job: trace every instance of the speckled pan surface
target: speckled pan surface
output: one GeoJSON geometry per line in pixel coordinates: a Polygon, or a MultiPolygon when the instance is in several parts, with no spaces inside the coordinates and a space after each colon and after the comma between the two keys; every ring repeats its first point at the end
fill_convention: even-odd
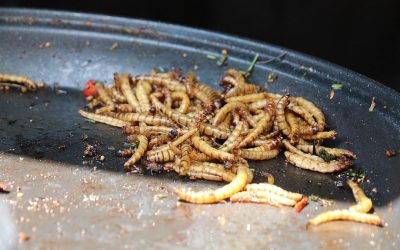
{"type": "MultiPolygon", "coordinates": [[[[32,236],[31,240],[19,244],[23,248],[138,248],[263,248],[397,248],[400,243],[399,203],[400,187],[400,157],[386,158],[385,149],[400,150],[400,94],[368,78],[335,65],[287,49],[216,33],[161,23],[87,14],[32,10],[0,9],[0,71],[26,75],[49,84],[59,83],[61,91],[57,94],[50,88],[24,96],[16,92],[0,94],[0,180],[12,184],[11,194],[0,194],[0,198],[9,206],[17,232],[23,231],[32,236]],[[191,182],[171,174],[149,175],[125,175],[122,171],[123,160],[116,157],[112,147],[121,148],[124,138],[120,131],[100,124],[89,123],[78,115],[77,110],[85,105],[81,92],[85,81],[93,78],[110,82],[115,71],[137,74],[149,72],[153,68],[162,69],[179,68],[184,71],[193,70],[205,82],[216,88],[224,70],[230,67],[246,69],[257,52],[262,62],[286,53],[282,60],[274,60],[266,64],[258,63],[249,81],[265,85],[270,71],[279,76],[275,83],[267,83],[268,91],[277,92],[288,91],[293,95],[302,95],[324,109],[330,128],[338,130],[338,138],[329,144],[354,150],[359,155],[354,167],[366,173],[366,180],[361,186],[373,199],[378,213],[384,216],[387,224],[384,228],[345,222],[330,223],[308,231],[304,227],[309,217],[327,209],[314,201],[299,215],[289,208],[279,209],[262,205],[238,204],[196,205],[178,202],[172,190],[183,185],[195,188],[215,187],[219,184],[199,181],[191,182]],[[81,139],[85,134],[90,142],[98,141],[99,149],[106,157],[105,163],[96,163],[97,171],[90,172],[92,166],[82,165],[82,153],[86,142],[81,139]],[[215,61],[207,59],[208,54],[218,56],[222,48],[229,50],[228,66],[218,67],[215,61]],[[333,82],[343,83],[343,89],[335,91],[332,101],[328,96],[333,82]],[[368,112],[373,96],[377,104],[373,112],[368,112]],[[22,197],[17,197],[16,186],[21,187],[22,197]]],[[[336,187],[335,183],[340,177],[309,172],[285,164],[282,156],[275,160],[250,163],[257,171],[270,171],[275,177],[277,184],[289,190],[316,195],[335,202],[331,208],[343,207],[353,202],[350,189],[336,187]]],[[[255,181],[262,181],[258,174],[255,181]]]]}

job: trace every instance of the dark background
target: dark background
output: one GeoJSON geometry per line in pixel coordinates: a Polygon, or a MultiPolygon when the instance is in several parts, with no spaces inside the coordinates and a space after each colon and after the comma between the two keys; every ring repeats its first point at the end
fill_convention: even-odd
{"type": "Polygon", "coordinates": [[[44,1],[0,0],[0,7],[24,7],[41,8],[98,13],[161,21],[214,30],[254,39],[278,45],[319,57],[356,71],[400,91],[400,1],[378,1],[374,0],[354,1],[320,1],[316,0],[306,1],[216,1],[209,0],[197,1],[156,1],[152,0],[136,1],[92,1],[88,0],[74,1],[44,1]]]}

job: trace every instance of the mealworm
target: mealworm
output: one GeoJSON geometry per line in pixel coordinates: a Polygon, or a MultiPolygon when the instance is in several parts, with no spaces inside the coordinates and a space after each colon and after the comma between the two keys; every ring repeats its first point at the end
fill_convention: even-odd
{"type": "Polygon", "coordinates": [[[99,108],[95,110],[96,115],[97,114],[101,114],[108,113],[113,111],[113,108],[109,106],[106,106],[99,108]]]}
{"type": "Polygon", "coordinates": [[[262,88],[260,86],[252,84],[244,83],[243,85],[239,85],[233,88],[226,92],[226,93],[224,96],[225,100],[231,97],[240,95],[257,93],[257,92],[261,91],[262,88]]]}
{"type": "Polygon", "coordinates": [[[238,146],[240,142],[239,138],[245,122],[239,121],[235,127],[231,134],[228,138],[219,149],[220,150],[226,152],[230,152],[230,151],[238,146]]]}
{"type": "Polygon", "coordinates": [[[127,122],[143,122],[147,124],[159,126],[169,126],[171,127],[175,125],[175,123],[169,119],[165,117],[158,115],[153,115],[138,113],[109,113],[110,116],[127,122]]]}
{"type": "Polygon", "coordinates": [[[213,126],[216,126],[226,118],[227,114],[231,113],[233,111],[241,108],[242,109],[247,109],[246,105],[240,102],[230,102],[225,105],[219,110],[216,113],[214,119],[212,123],[213,126]]]}
{"type": "Polygon", "coordinates": [[[232,160],[236,159],[234,155],[227,152],[222,151],[214,148],[209,145],[208,143],[203,140],[197,135],[196,135],[192,137],[191,140],[194,146],[200,151],[209,156],[213,158],[219,159],[225,161],[232,160]]]}
{"type": "Polygon", "coordinates": [[[285,110],[288,105],[289,101],[288,101],[289,96],[283,96],[280,100],[277,105],[276,114],[276,119],[278,127],[282,132],[284,135],[289,136],[289,135],[291,132],[291,130],[286,120],[285,114],[285,110]]]}
{"type": "Polygon", "coordinates": [[[311,113],[316,120],[318,124],[319,131],[322,132],[324,129],[326,124],[325,119],[323,112],[312,103],[304,98],[300,97],[296,97],[295,99],[297,103],[301,106],[302,106],[311,113]]]}
{"type": "Polygon", "coordinates": [[[100,82],[97,81],[95,85],[96,89],[96,90],[101,101],[107,105],[111,110],[114,109],[114,103],[111,99],[107,92],[104,88],[104,84],[100,82]]]}
{"type": "Polygon", "coordinates": [[[299,126],[297,120],[295,116],[292,112],[288,111],[290,112],[285,112],[285,117],[288,124],[290,128],[290,132],[288,136],[290,138],[291,142],[292,143],[297,144],[297,143],[299,139],[299,126]]]}
{"type": "Polygon", "coordinates": [[[91,109],[93,109],[98,106],[102,104],[100,100],[98,98],[94,98],[90,100],[90,101],[86,106],[91,109]]]}
{"type": "Polygon", "coordinates": [[[150,151],[146,152],[146,158],[148,161],[157,162],[166,162],[173,161],[175,158],[175,153],[170,149],[164,149],[166,150],[157,151],[156,153],[152,153],[151,155],[147,154],[152,152],[150,151]]]}
{"type": "Polygon", "coordinates": [[[138,101],[134,94],[134,93],[130,85],[129,76],[128,74],[124,73],[121,78],[121,91],[127,100],[128,103],[136,110],[140,110],[140,106],[138,101]]]}
{"type": "Polygon", "coordinates": [[[337,157],[345,156],[351,159],[355,159],[357,158],[355,154],[351,151],[345,149],[337,148],[330,148],[321,146],[305,145],[297,145],[296,148],[306,153],[308,153],[313,154],[315,149],[315,154],[320,155],[321,150],[325,150],[328,154],[333,155],[337,157]]]}
{"type": "Polygon", "coordinates": [[[308,203],[308,198],[309,197],[305,196],[294,206],[294,210],[299,213],[301,212],[308,203]]]}
{"type": "Polygon", "coordinates": [[[278,138],[271,139],[264,141],[264,143],[256,147],[252,148],[248,148],[248,149],[260,151],[266,151],[275,149],[279,148],[282,144],[282,137],[276,137],[278,138]]]}
{"type": "Polygon", "coordinates": [[[117,90],[118,94],[121,89],[121,83],[120,78],[118,72],[114,72],[113,77],[114,75],[114,83],[115,89],[117,90]]]}
{"type": "Polygon", "coordinates": [[[331,173],[343,170],[349,167],[351,165],[347,162],[344,162],[333,160],[328,163],[329,162],[323,162],[319,161],[314,158],[309,157],[302,155],[301,155],[287,151],[285,151],[284,154],[289,163],[297,167],[305,169],[319,172],[324,173],[331,173]]]}
{"type": "Polygon", "coordinates": [[[231,113],[229,113],[226,117],[217,127],[224,130],[228,130],[230,129],[230,125],[232,121],[233,117],[231,113]]]}
{"type": "Polygon", "coordinates": [[[125,104],[115,104],[115,108],[114,108],[116,112],[127,113],[137,112],[140,110],[137,110],[129,104],[123,103],[125,104]]]}
{"type": "Polygon", "coordinates": [[[181,148],[181,152],[182,152],[180,160],[178,165],[179,167],[178,175],[185,175],[188,173],[190,165],[191,165],[191,160],[189,155],[191,151],[193,151],[192,147],[188,143],[184,143],[181,148]]]}
{"type": "Polygon", "coordinates": [[[231,98],[225,98],[226,103],[233,102],[248,103],[252,103],[256,101],[261,100],[268,98],[269,98],[269,95],[266,93],[257,93],[255,94],[251,94],[239,96],[229,97],[231,98]]]}
{"type": "Polygon", "coordinates": [[[30,90],[35,90],[38,88],[36,82],[29,78],[24,76],[20,76],[12,74],[0,74],[0,82],[4,82],[5,83],[7,82],[19,84],[23,85],[30,90]]]}
{"type": "Polygon", "coordinates": [[[150,108],[150,102],[148,97],[147,92],[144,87],[144,81],[140,81],[137,83],[136,90],[136,96],[139,103],[140,109],[141,107],[141,112],[146,114],[149,112],[150,108]]]}
{"type": "Polygon", "coordinates": [[[303,196],[302,194],[291,192],[279,187],[278,186],[266,183],[260,183],[258,184],[247,184],[245,188],[246,191],[263,191],[267,192],[272,193],[279,196],[284,197],[291,200],[297,201],[297,202],[301,200],[303,196]]]}
{"type": "Polygon", "coordinates": [[[277,206],[281,205],[288,206],[294,206],[296,203],[296,201],[287,198],[282,196],[277,195],[273,193],[264,191],[256,190],[252,190],[254,191],[243,191],[235,194],[231,196],[230,201],[233,202],[248,202],[266,204],[277,206]]]}
{"type": "Polygon", "coordinates": [[[349,210],[354,212],[367,213],[372,209],[372,203],[371,199],[368,198],[363,191],[356,183],[351,180],[348,180],[347,183],[350,187],[353,193],[353,195],[357,203],[357,204],[350,207],[349,210]]]}
{"type": "Polygon", "coordinates": [[[84,117],[88,119],[94,120],[94,121],[117,127],[122,127],[127,125],[127,123],[126,122],[119,119],[113,118],[108,116],[91,113],[81,110],[79,110],[79,113],[84,117]]]}
{"type": "Polygon", "coordinates": [[[228,198],[234,194],[242,190],[246,184],[248,179],[248,175],[247,171],[248,167],[241,165],[238,168],[237,173],[234,179],[228,184],[222,187],[215,190],[211,190],[196,192],[189,189],[177,189],[176,192],[179,197],[179,199],[187,201],[193,203],[205,204],[206,203],[215,203],[219,202],[228,198]]]}
{"type": "Polygon", "coordinates": [[[172,100],[180,100],[180,105],[178,111],[183,114],[186,114],[188,111],[190,103],[190,100],[187,94],[183,92],[173,92],[171,95],[172,100]]]}
{"type": "MultiPolygon", "coordinates": [[[[196,128],[189,130],[188,132],[182,135],[173,141],[170,145],[174,146],[177,147],[177,146],[185,141],[191,137],[196,133],[197,133],[198,129],[196,128]]],[[[170,149],[169,146],[169,145],[165,145],[147,152],[147,155],[151,155],[157,153],[161,151],[165,151],[170,149]]]]}
{"type": "Polygon", "coordinates": [[[336,137],[337,133],[336,131],[332,130],[331,131],[317,132],[316,134],[310,135],[301,135],[301,139],[302,138],[306,140],[311,140],[328,139],[334,139],[336,137]]]}
{"type": "Polygon", "coordinates": [[[137,148],[129,160],[124,163],[124,169],[126,172],[130,171],[130,166],[134,165],[144,154],[144,153],[147,148],[148,144],[148,140],[146,136],[141,135],[137,135],[136,137],[139,143],[137,148]]]}
{"type": "Polygon", "coordinates": [[[153,148],[162,144],[164,144],[172,140],[173,138],[166,134],[160,134],[162,135],[158,135],[155,137],[150,139],[149,142],[148,148],[153,149],[153,148]]]}
{"type": "Polygon", "coordinates": [[[269,122],[271,119],[271,115],[267,113],[266,114],[262,119],[261,119],[257,122],[256,126],[249,131],[249,132],[243,139],[237,147],[238,148],[244,147],[252,141],[256,139],[266,128],[267,127],[269,122]]]}
{"type": "Polygon", "coordinates": [[[205,176],[217,176],[221,178],[221,180],[225,181],[226,182],[230,182],[234,179],[236,175],[231,172],[227,171],[222,168],[208,164],[207,164],[197,163],[199,164],[194,164],[189,167],[189,172],[192,173],[205,174],[205,176]]]}
{"type": "Polygon", "coordinates": [[[142,75],[144,76],[136,76],[135,79],[136,81],[143,80],[148,82],[152,84],[162,85],[162,86],[167,88],[171,91],[178,91],[185,92],[185,86],[177,80],[163,77],[157,76],[148,76],[142,75]]]}
{"type": "Polygon", "coordinates": [[[326,212],[325,212],[318,215],[309,221],[307,225],[307,229],[310,225],[317,225],[333,221],[342,220],[357,222],[368,224],[376,225],[379,226],[383,226],[383,218],[375,214],[371,214],[361,213],[353,211],[347,210],[331,210],[326,212]]]}
{"type": "Polygon", "coordinates": [[[111,95],[114,100],[119,103],[123,103],[127,102],[127,100],[125,96],[121,93],[119,91],[116,87],[112,87],[114,88],[111,88],[111,95]]]}
{"type": "Polygon", "coordinates": [[[156,133],[162,133],[167,134],[173,132],[171,131],[175,131],[179,134],[177,135],[182,135],[188,132],[188,130],[174,127],[158,126],[127,126],[123,127],[123,133],[130,134],[137,134],[156,133]]]}
{"type": "Polygon", "coordinates": [[[292,111],[300,116],[310,125],[314,128],[318,129],[319,131],[318,123],[315,121],[313,116],[307,109],[297,105],[296,99],[292,98],[289,98],[290,101],[288,105],[288,109],[292,111]]]}
{"type": "Polygon", "coordinates": [[[235,149],[234,152],[237,155],[246,159],[255,160],[265,160],[272,159],[277,157],[279,153],[279,150],[274,150],[264,151],[248,149],[235,149]]]}

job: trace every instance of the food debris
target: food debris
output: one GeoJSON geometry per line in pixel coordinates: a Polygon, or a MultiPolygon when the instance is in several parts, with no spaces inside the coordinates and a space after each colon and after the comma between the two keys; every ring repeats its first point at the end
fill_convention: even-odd
{"type": "Polygon", "coordinates": [[[385,153],[387,157],[392,157],[397,155],[395,154],[397,154],[395,150],[391,149],[387,149],[385,152],[385,153]]]}
{"type": "Polygon", "coordinates": [[[187,53],[182,53],[182,57],[186,58],[187,57],[187,53]]]}
{"type": "Polygon", "coordinates": [[[95,95],[97,91],[96,92],[95,81],[93,80],[88,80],[86,83],[86,87],[83,92],[83,95],[86,97],[91,97],[95,95]]]}
{"type": "Polygon", "coordinates": [[[267,77],[267,81],[270,83],[274,82],[278,77],[278,76],[271,72],[270,72],[267,77]]]}
{"type": "Polygon", "coordinates": [[[216,56],[208,54],[206,57],[208,58],[206,59],[215,60],[218,58],[216,56]]]}
{"type": "Polygon", "coordinates": [[[4,182],[0,182],[0,193],[10,193],[10,191],[9,191],[7,186],[4,182]]]}
{"type": "Polygon", "coordinates": [[[110,48],[111,52],[112,51],[118,48],[118,46],[119,46],[117,42],[114,42],[110,48]]]}
{"type": "Polygon", "coordinates": [[[388,213],[391,213],[393,210],[393,202],[391,202],[393,201],[389,202],[387,210],[388,213]]]}
{"type": "Polygon", "coordinates": [[[309,199],[314,202],[317,202],[319,199],[319,197],[313,194],[309,196],[309,199]]]}
{"type": "Polygon", "coordinates": [[[43,49],[44,48],[49,48],[53,45],[49,42],[46,42],[41,44],[40,43],[39,48],[43,49]]]}
{"type": "Polygon", "coordinates": [[[226,49],[222,49],[221,51],[221,55],[222,54],[220,58],[217,62],[218,67],[219,66],[223,66],[226,62],[228,58],[228,51],[226,49]]]}
{"type": "Polygon", "coordinates": [[[343,88],[343,84],[341,83],[333,83],[331,86],[333,90],[341,90],[343,88]]]}
{"type": "Polygon", "coordinates": [[[369,112],[372,112],[376,106],[377,105],[375,101],[375,97],[373,97],[371,103],[370,107],[369,108],[369,112]]]}
{"type": "Polygon", "coordinates": [[[329,99],[332,100],[335,94],[334,89],[332,89],[330,90],[329,99]]]}
{"type": "Polygon", "coordinates": [[[104,155],[101,155],[99,159],[99,160],[103,162],[104,160],[105,162],[105,158],[106,159],[104,155]]]}
{"type": "Polygon", "coordinates": [[[256,64],[259,57],[259,56],[258,52],[254,57],[252,63],[251,63],[246,71],[240,71],[240,72],[243,76],[247,78],[248,77],[250,76],[255,66],[255,64],[256,64]]]}
{"type": "Polygon", "coordinates": [[[97,152],[96,148],[92,145],[88,144],[87,143],[84,151],[84,156],[91,157],[95,156],[97,152]]]}
{"type": "Polygon", "coordinates": [[[156,200],[162,200],[167,198],[167,195],[161,194],[157,194],[156,195],[155,194],[153,198],[156,202],[156,200]]]}
{"type": "Polygon", "coordinates": [[[18,235],[18,239],[19,237],[20,242],[29,241],[31,238],[29,235],[23,232],[19,232],[18,235]]]}
{"type": "Polygon", "coordinates": [[[273,175],[267,172],[261,172],[261,176],[267,179],[267,183],[272,185],[273,183],[274,185],[275,180],[273,175]]]}
{"type": "Polygon", "coordinates": [[[107,149],[111,151],[115,151],[117,149],[113,146],[108,146],[107,149]]]}

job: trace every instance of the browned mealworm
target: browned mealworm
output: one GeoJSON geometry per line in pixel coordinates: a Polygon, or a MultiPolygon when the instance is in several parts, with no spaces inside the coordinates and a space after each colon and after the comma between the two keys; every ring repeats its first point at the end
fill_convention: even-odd
{"type": "Polygon", "coordinates": [[[141,112],[146,114],[149,113],[150,107],[150,103],[147,92],[144,86],[144,81],[140,81],[137,83],[136,90],[136,96],[139,103],[140,109],[141,107],[141,112]]]}
{"type": "Polygon", "coordinates": [[[222,151],[214,148],[209,145],[208,143],[201,139],[198,135],[193,135],[195,136],[192,136],[191,140],[194,146],[199,150],[205,154],[211,157],[225,161],[232,160],[236,159],[234,155],[227,152],[222,151]]]}
{"type": "Polygon", "coordinates": [[[290,128],[290,132],[288,136],[290,139],[291,143],[296,144],[298,143],[299,137],[299,126],[296,117],[292,112],[288,111],[285,112],[285,117],[288,124],[290,128]]]}
{"type": "Polygon", "coordinates": [[[200,90],[200,91],[205,93],[213,102],[214,107],[216,108],[220,108],[222,105],[221,100],[222,102],[222,95],[217,91],[211,88],[205,84],[198,82],[196,84],[196,89],[200,90]]]}
{"type": "Polygon", "coordinates": [[[137,135],[136,138],[137,139],[139,143],[137,148],[129,160],[124,163],[124,169],[126,172],[130,171],[130,167],[136,163],[144,154],[144,153],[147,148],[148,144],[148,140],[146,136],[142,135],[137,135]]]}
{"type": "Polygon", "coordinates": [[[161,126],[168,126],[172,127],[176,124],[175,123],[166,117],[165,117],[158,115],[153,115],[138,113],[109,113],[109,115],[115,118],[128,122],[143,122],[150,125],[161,126]]]}
{"type": "Polygon", "coordinates": [[[190,100],[187,94],[183,92],[173,92],[171,95],[172,101],[179,100],[180,100],[180,105],[178,111],[183,114],[186,114],[188,111],[190,103],[190,100]]]}
{"type": "Polygon", "coordinates": [[[179,128],[162,126],[126,126],[124,127],[123,128],[123,133],[130,134],[137,134],[156,133],[162,133],[166,134],[176,131],[178,135],[182,135],[188,132],[188,130],[179,128]]]}
{"type": "Polygon", "coordinates": [[[175,155],[181,155],[182,153],[182,152],[178,147],[173,144],[171,143],[173,142],[167,142],[167,144],[168,148],[172,150],[173,151],[175,155]]]}
{"type": "Polygon", "coordinates": [[[188,172],[191,165],[191,159],[189,155],[193,150],[189,143],[184,143],[181,148],[181,152],[182,152],[180,160],[178,165],[179,167],[178,175],[187,175],[188,172]]]}
{"type": "Polygon", "coordinates": [[[383,218],[375,214],[371,214],[361,213],[353,211],[347,210],[332,210],[325,212],[318,215],[309,221],[307,225],[307,228],[312,225],[320,225],[320,224],[329,222],[334,221],[343,220],[356,222],[375,225],[379,226],[383,226],[383,218]]]}
{"type": "Polygon", "coordinates": [[[224,144],[218,149],[225,152],[229,152],[238,146],[240,142],[239,138],[245,122],[239,121],[236,125],[234,129],[228,138],[224,143],[224,144]]]}
{"type": "Polygon", "coordinates": [[[251,191],[243,191],[235,194],[230,197],[231,202],[245,202],[260,203],[273,205],[275,206],[279,205],[290,206],[294,206],[296,203],[296,201],[287,198],[273,193],[260,190],[255,190],[251,191]]]}
{"type": "Polygon", "coordinates": [[[351,165],[349,162],[345,161],[344,162],[340,161],[333,160],[329,162],[325,162],[321,159],[322,161],[319,160],[315,158],[310,155],[301,155],[287,151],[285,151],[284,154],[289,163],[297,167],[305,169],[319,172],[324,173],[331,173],[343,170],[347,168],[351,165]]]}
{"type": "Polygon", "coordinates": [[[136,110],[140,110],[140,106],[138,101],[131,87],[128,74],[124,73],[121,78],[121,91],[127,100],[128,103],[136,110]]]}
{"type": "Polygon", "coordinates": [[[87,105],[88,108],[93,109],[98,106],[102,104],[100,100],[98,99],[100,98],[94,98],[92,99],[91,99],[89,103],[87,105]]]}
{"type": "Polygon", "coordinates": [[[241,109],[246,110],[247,108],[245,104],[238,102],[230,102],[222,107],[221,109],[216,112],[214,119],[212,123],[213,126],[217,126],[219,124],[225,119],[227,115],[235,110],[241,109]]]}
{"type": "Polygon", "coordinates": [[[264,92],[265,93],[259,93],[244,95],[240,96],[236,96],[228,98],[225,98],[226,103],[233,102],[248,103],[252,103],[256,101],[263,100],[269,98],[269,96],[268,94],[264,92]]]}
{"type": "Polygon", "coordinates": [[[148,147],[149,149],[153,149],[153,148],[166,143],[172,140],[173,138],[166,134],[160,134],[162,135],[157,135],[157,136],[150,139],[148,147]]]}
{"type": "Polygon", "coordinates": [[[306,140],[311,140],[328,139],[334,139],[336,137],[337,133],[336,131],[332,130],[331,131],[317,132],[316,134],[312,135],[301,135],[301,139],[302,138],[306,140]]]}
{"type": "Polygon", "coordinates": [[[217,127],[223,130],[228,130],[230,129],[230,125],[232,121],[233,117],[231,113],[229,113],[226,117],[217,127]]]}
{"type": "Polygon", "coordinates": [[[81,110],[79,110],[79,113],[84,117],[88,119],[94,120],[94,121],[117,127],[122,127],[127,125],[127,123],[126,122],[119,119],[113,118],[108,116],[91,113],[81,110]]]}
{"type": "Polygon", "coordinates": [[[125,103],[123,104],[115,104],[115,110],[116,112],[127,113],[131,113],[139,110],[135,110],[130,104],[125,103]]]}
{"type": "Polygon", "coordinates": [[[216,181],[220,182],[224,180],[223,179],[221,176],[218,176],[210,174],[204,172],[200,172],[192,171],[190,168],[187,174],[189,177],[189,178],[194,180],[197,179],[201,179],[211,181],[216,181]]]}
{"type": "Polygon", "coordinates": [[[114,75],[114,83],[115,89],[117,90],[118,94],[121,89],[121,81],[119,75],[119,73],[118,72],[114,72],[113,77],[114,75]]]}
{"type": "Polygon", "coordinates": [[[302,199],[303,195],[301,194],[288,191],[275,185],[270,184],[266,183],[260,183],[258,184],[247,184],[245,188],[246,191],[263,191],[276,194],[276,195],[284,197],[295,201],[299,201],[302,199]]]}
{"type": "Polygon", "coordinates": [[[311,102],[301,97],[296,97],[295,99],[297,103],[301,106],[302,106],[311,113],[316,120],[318,124],[318,127],[320,132],[324,131],[325,125],[326,125],[325,118],[325,117],[322,111],[311,102]]]}
{"type": "Polygon", "coordinates": [[[271,121],[272,115],[268,113],[266,113],[264,117],[257,122],[256,126],[249,131],[249,132],[243,139],[237,147],[238,148],[244,147],[250,143],[254,140],[265,130],[268,125],[269,122],[271,121]]]}
{"type": "Polygon", "coordinates": [[[236,175],[233,173],[226,170],[225,169],[218,166],[214,166],[210,164],[206,163],[196,163],[198,164],[194,164],[189,167],[189,172],[194,173],[200,173],[202,174],[197,176],[201,176],[205,174],[205,176],[217,176],[221,178],[221,180],[225,181],[226,182],[230,182],[234,179],[236,175]]]}
{"type": "Polygon", "coordinates": [[[121,93],[119,91],[116,87],[113,87],[109,90],[111,90],[111,95],[114,101],[119,103],[123,103],[127,102],[127,100],[125,96],[121,93]]]}
{"type": "Polygon", "coordinates": [[[1,73],[0,76],[0,84],[1,82],[8,83],[14,83],[23,85],[30,90],[35,90],[38,88],[36,82],[29,78],[28,77],[11,74],[5,74],[1,73]]]}
{"type": "Polygon", "coordinates": [[[318,124],[311,113],[305,108],[303,106],[299,106],[294,97],[290,97],[289,100],[288,109],[292,111],[300,116],[310,125],[317,130],[319,130],[319,126],[318,124]]]}
{"type": "Polygon", "coordinates": [[[96,89],[96,90],[101,101],[104,103],[112,110],[114,109],[114,103],[111,98],[108,94],[104,87],[104,84],[98,81],[97,81],[95,85],[96,89]]]}
{"type": "Polygon", "coordinates": [[[351,159],[356,159],[356,155],[351,151],[345,149],[337,148],[330,148],[321,146],[305,145],[297,145],[296,147],[300,150],[306,153],[314,154],[320,155],[321,150],[325,150],[328,154],[333,155],[337,157],[345,156],[351,159]]]}
{"type": "Polygon", "coordinates": [[[299,128],[299,134],[302,135],[313,135],[317,133],[319,129],[317,128],[319,127],[313,127],[307,123],[307,122],[300,118],[297,119],[297,120],[299,128]]]}
{"type": "Polygon", "coordinates": [[[216,203],[224,200],[228,198],[234,194],[242,190],[247,183],[248,179],[248,175],[247,171],[248,167],[243,165],[239,165],[235,178],[228,184],[222,187],[215,190],[212,190],[196,192],[189,189],[177,189],[176,192],[179,197],[179,199],[187,201],[193,203],[198,203],[202,204],[207,203],[216,203]]]}
{"type": "Polygon", "coordinates": [[[109,113],[113,111],[113,108],[109,106],[105,106],[103,107],[97,108],[95,111],[96,114],[102,114],[109,113]]]}
{"type": "Polygon", "coordinates": [[[245,83],[243,85],[239,85],[229,90],[224,96],[225,99],[227,99],[231,97],[240,95],[251,94],[259,92],[262,90],[262,87],[257,85],[245,83]]]}
{"type": "Polygon", "coordinates": [[[248,149],[260,151],[267,151],[279,148],[282,144],[282,137],[275,137],[277,138],[267,140],[262,144],[256,147],[252,148],[248,148],[248,149]]]}
{"type": "Polygon", "coordinates": [[[286,120],[285,114],[285,110],[288,105],[289,101],[288,101],[289,96],[283,96],[280,100],[277,105],[276,114],[276,119],[278,127],[282,132],[284,135],[289,136],[289,135],[291,132],[291,130],[286,120]]]}
{"type": "Polygon", "coordinates": [[[144,75],[140,76],[136,76],[135,79],[136,81],[143,80],[153,84],[161,85],[165,87],[171,91],[180,91],[185,92],[185,86],[177,80],[174,79],[157,76],[147,76],[144,75]]]}
{"type": "Polygon", "coordinates": [[[165,150],[158,151],[155,153],[150,152],[152,151],[147,151],[146,154],[147,154],[146,159],[153,162],[165,162],[174,161],[175,157],[175,153],[171,149],[167,149],[165,150]],[[150,155],[148,155],[148,153],[153,153],[150,155]]]}
{"type": "Polygon", "coordinates": [[[353,193],[353,195],[357,203],[357,204],[350,207],[349,210],[351,211],[363,213],[368,213],[372,208],[372,203],[371,199],[368,198],[363,191],[356,183],[351,180],[348,180],[347,183],[350,187],[353,193]]]}
{"type": "Polygon", "coordinates": [[[277,157],[279,153],[279,150],[272,150],[264,151],[248,149],[235,149],[234,152],[237,155],[243,158],[251,160],[263,160],[272,159],[277,157]]]}

